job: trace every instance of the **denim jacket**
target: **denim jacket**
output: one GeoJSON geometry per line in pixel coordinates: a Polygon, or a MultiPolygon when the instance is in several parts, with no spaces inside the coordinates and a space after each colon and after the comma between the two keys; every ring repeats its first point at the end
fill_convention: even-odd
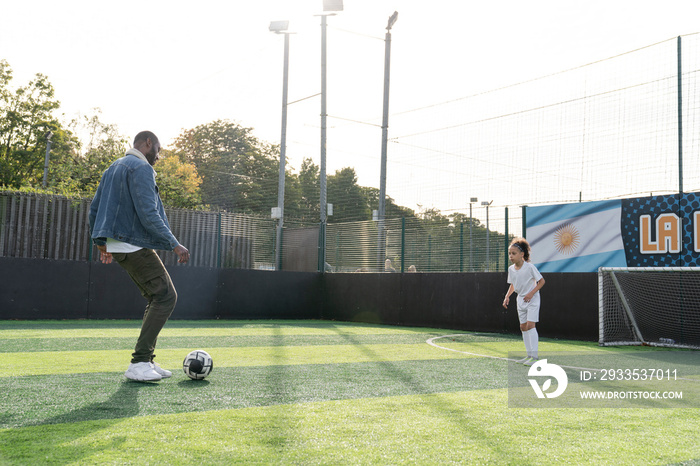
{"type": "Polygon", "coordinates": [[[96,245],[105,245],[107,237],[149,249],[173,250],[179,243],[171,231],[155,181],[155,172],[150,164],[142,158],[138,151],[130,149],[125,156],[115,161],[104,173],[90,207],[89,221],[92,240],[96,245]]]}

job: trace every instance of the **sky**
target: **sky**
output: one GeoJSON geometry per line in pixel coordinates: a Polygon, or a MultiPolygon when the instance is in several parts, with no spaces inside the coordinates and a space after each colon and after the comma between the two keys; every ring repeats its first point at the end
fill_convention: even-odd
{"type": "MultiPolygon", "coordinates": [[[[0,58],[8,61],[14,72],[13,87],[24,85],[38,72],[48,76],[67,120],[100,108],[100,121],[116,125],[127,139],[144,129],[154,130],[166,147],[183,130],[225,118],[252,129],[257,138],[276,145],[280,139],[282,93],[283,37],[268,31],[270,21],[290,20],[289,106],[287,136],[288,166],[297,172],[304,157],[320,158],[320,76],[322,0],[207,0],[198,2],[175,0],[124,0],[117,2],[88,0],[4,1],[0,31],[0,58]]],[[[389,137],[391,133],[391,115],[507,86],[596,61],[699,30],[700,3],[693,1],[642,2],[627,0],[595,0],[576,2],[563,0],[505,1],[431,0],[344,0],[344,10],[328,18],[328,174],[347,166],[355,166],[360,185],[378,187],[386,23],[395,10],[400,14],[392,30],[389,137]]]]}

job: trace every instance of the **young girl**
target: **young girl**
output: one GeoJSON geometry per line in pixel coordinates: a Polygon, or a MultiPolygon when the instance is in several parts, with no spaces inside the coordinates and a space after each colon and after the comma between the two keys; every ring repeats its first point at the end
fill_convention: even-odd
{"type": "Polygon", "coordinates": [[[530,254],[530,246],[525,238],[515,238],[508,249],[509,258],[512,264],[509,268],[507,281],[510,285],[502,305],[507,308],[510,296],[513,292],[517,292],[517,309],[527,357],[517,362],[530,366],[538,360],[538,336],[536,325],[539,319],[540,301],[539,290],[545,285],[545,280],[535,266],[529,262],[530,254]]]}

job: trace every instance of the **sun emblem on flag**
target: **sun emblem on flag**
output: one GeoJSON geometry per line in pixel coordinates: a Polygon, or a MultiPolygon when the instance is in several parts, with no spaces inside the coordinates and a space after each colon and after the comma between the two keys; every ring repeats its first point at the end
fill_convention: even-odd
{"type": "Polygon", "coordinates": [[[564,224],[558,228],[554,234],[554,240],[555,246],[559,253],[569,255],[573,253],[578,247],[580,243],[580,234],[574,225],[570,224],[564,224]]]}

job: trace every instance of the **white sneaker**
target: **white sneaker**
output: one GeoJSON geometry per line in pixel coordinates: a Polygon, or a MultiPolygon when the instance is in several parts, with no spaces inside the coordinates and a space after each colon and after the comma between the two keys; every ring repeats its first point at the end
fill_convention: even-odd
{"type": "Polygon", "coordinates": [[[521,364],[528,366],[531,366],[536,363],[540,359],[533,357],[529,357],[526,361],[521,364]]]}
{"type": "Polygon", "coordinates": [[[131,363],[125,373],[125,377],[131,380],[138,381],[158,381],[162,379],[162,377],[159,373],[155,371],[153,363],[147,362],[142,362],[140,363],[131,363]]]}
{"type": "Polygon", "coordinates": [[[528,356],[525,357],[525,358],[515,361],[516,363],[523,364],[529,359],[531,358],[528,356]]]}
{"type": "Polygon", "coordinates": [[[169,378],[172,376],[172,372],[168,370],[161,368],[158,363],[152,363],[154,371],[159,374],[162,378],[169,378]]]}

